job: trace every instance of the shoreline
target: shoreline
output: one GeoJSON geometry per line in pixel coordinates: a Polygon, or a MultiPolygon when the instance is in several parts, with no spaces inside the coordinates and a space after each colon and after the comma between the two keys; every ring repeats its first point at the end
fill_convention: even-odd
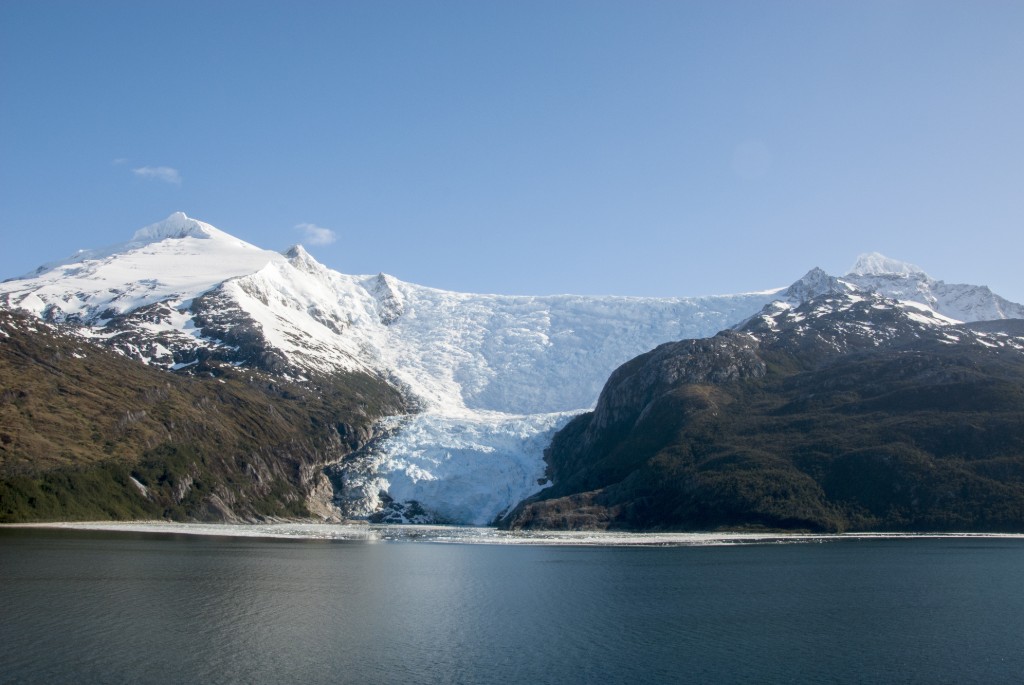
{"type": "Polygon", "coordinates": [[[124,532],[242,538],[364,542],[424,542],[458,544],[631,547],[748,545],[753,544],[800,544],[872,539],[1024,539],[1022,533],[870,532],[831,534],[769,532],[633,532],[611,531],[508,531],[485,527],[354,523],[280,522],[252,524],[188,523],[155,520],[149,521],[114,522],[102,521],[20,523],[0,524],[0,529],[25,529],[124,532]]]}

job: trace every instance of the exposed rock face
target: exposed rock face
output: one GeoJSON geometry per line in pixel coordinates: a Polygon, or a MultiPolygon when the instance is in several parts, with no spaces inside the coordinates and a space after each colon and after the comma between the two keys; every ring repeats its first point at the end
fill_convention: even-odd
{"type": "Polygon", "coordinates": [[[369,283],[368,289],[378,303],[378,312],[381,323],[387,326],[392,324],[402,316],[405,310],[404,299],[398,289],[395,279],[385,274],[381,273],[369,283]]]}
{"type": "Polygon", "coordinates": [[[610,378],[594,411],[577,418],[556,435],[546,456],[554,485],[521,505],[502,522],[507,527],[686,529],[754,526],[823,530],[885,529],[1024,530],[1024,339],[1001,333],[979,333],[951,323],[925,309],[873,295],[829,293],[797,306],[777,302],[735,329],[709,339],[666,344],[621,366],[610,378]]]}
{"type": "Polygon", "coordinates": [[[748,336],[731,333],[724,333],[712,338],[668,343],[619,367],[612,375],[601,394],[594,412],[585,415],[585,428],[579,431],[580,418],[572,423],[554,439],[560,454],[558,469],[552,464],[551,472],[557,491],[575,482],[574,477],[581,473],[589,473],[586,465],[613,436],[624,436],[648,423],[655,411],[659,400],[679,385],[713,385],[763,377],[766,369],[764,362],[756,353],[757,342],[748,336]]]}
{"type": "Polygon", "coordinates": [[[608,430],[618,430],[624,423],[636,421],[659,395],[680,384],[720,384],[761,377],[765,374],[765,364],[756,353],[756,342],[745,336],[731,333],[725,333],[711,338],[668,343],[620,367],[613,373],[601,394],[587,433],[593,435],[608,430]]]}

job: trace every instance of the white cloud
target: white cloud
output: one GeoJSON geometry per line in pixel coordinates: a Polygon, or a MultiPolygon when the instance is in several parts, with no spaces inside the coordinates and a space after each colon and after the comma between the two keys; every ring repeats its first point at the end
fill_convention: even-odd
{"type": "Polygon", "coordinates": [[[147,166],[131,169],[135,175],[145,178],[150,178],[177,185],[180,185],[182,180],[178,170],[170,167],[162,166],[153,167],[147,166]]]}
{"type": "Polygon", "coordinates": [[[333,230],[315,225],[311,223],[301,223],[293,227],[297,230],[301,231],[304,235],[307,242],[312,245],[326,245],[334,242],[337,237],[333,230]]]}

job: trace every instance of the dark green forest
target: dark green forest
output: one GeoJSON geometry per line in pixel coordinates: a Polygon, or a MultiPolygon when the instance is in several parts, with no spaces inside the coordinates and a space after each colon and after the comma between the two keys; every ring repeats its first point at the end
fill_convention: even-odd
{"type": "Polygon", "coordinates": [[[826,322],[819,331],[781,330],[754,341],[748,332],[725,332],[709,340],[667,344],[622,366],[611,378],[594,413],[582,414],[557,434],[546,456],[554,485],[515,510],[501,524],[513,528],[601,528],[702,530],[752,528],[821,531],[1024,531],[1024,354],[1014,345],[998,346],[962,332],[963,341],[953,345],[937,330],[910,328],[881,345],[864,340],[839,351],[840,334],[826,322]],[[671,381],[666,368],[701,367],[695,377],[671,381]]]}

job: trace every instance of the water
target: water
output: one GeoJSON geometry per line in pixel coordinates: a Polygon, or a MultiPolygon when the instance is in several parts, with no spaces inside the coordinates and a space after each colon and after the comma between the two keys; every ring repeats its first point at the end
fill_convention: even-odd
{"type": "Polygon", "coordinates": [[[103,532],[0,529],[0,682],[192,683],[622,683],[667,682],[1024,683],[1024,539],[867,539],[807,544],[653,548],[455,544],[320,540],[278,540],[103,532]]]}

